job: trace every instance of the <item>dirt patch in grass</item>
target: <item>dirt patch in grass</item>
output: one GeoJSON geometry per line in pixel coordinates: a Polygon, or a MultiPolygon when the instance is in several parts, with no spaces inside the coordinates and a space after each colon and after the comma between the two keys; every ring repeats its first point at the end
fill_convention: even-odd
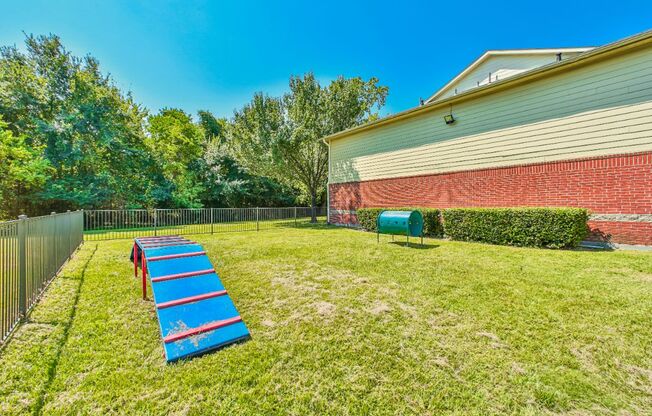
{"type": "Polygon", "coordinates": [[[389,305],[381,301],[376,301],[372,307],[369,311],[372,315],[380,315],[391,311],[392,309],[389,305]]]}
{"type": "Polygon", "coordinates": [[[634,277],[641,280],[641,281],[648,282],[652,283],[652,274],[648,273],[638,273],[634,275],[634,277]]]}
{"type": "Polygon", "coordinates": [[[277,286],[282,286],[288,289],[296,291],[308,292],[316,290],[317,286],[308,282],[297,275],[297,272],[292,271],[288,271],[279,274],[272,278],[272,285],[277,286]]]}
{"type": "Polygon", "coordinates": [[[575,347],[570,349],[570,353],[575,357],[582,367],[588,371],[593,372],[598,371],[592,351],[593,347],[590,345],[583,345],[585,346],[575,347]]]}
{"type": "Polygon", "coordinates": [[[648,395],[652,395],[652,369],[648,368],[641,367],[636,365],[623,365],[623,369],[627,372],[628,376],[628,384],[633,388],[648,395]]]}
{"type": "Polygon", "coordinates": [[[263,325],[267,327],[272,328],[276,326],[276,324],[273,320],[269,319],[265,319],[260,323],[263,325]]]}
{"type": "Polygon", "coordinates": [[[336,309],[337,309],[335,305],[331,303],[323,301],[321,301],[313,304],[313,306],[317,312],[321,317],[328,318],[332,317],[335,313],[336,309]]]}

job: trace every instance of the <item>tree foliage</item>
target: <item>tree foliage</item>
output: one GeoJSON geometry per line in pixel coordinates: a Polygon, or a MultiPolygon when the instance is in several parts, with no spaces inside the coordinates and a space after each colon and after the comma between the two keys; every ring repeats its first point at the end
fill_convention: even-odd
{"type": "Polygon", "coordinates": [[[209,145],[202,158],[203,166],[201,170],[202,174],[202,181],[205,185],[205,193],[202,199],[209,205],[215,207],[244,207],[267,206],[292,206],[295,202],[295,190],[267,177],[249,174],[234,158],[221,141],[213,141],[209,145]]]}
{"type": "Polygon", "coordinates": [[[228,127],[228,143],[238,161],[250,172],[270,177],[288,185],[299,188],[314,208],[323,192],[328,172],[328,149],[319,139],[339,131],[376,119],[379,110],[384,104],[388,88],[380,85],[375,77],[365,81],[360,78],[345,78],[340,76],[326,87],[322,87],[313,74],[309,73],[302,77],[292,77],[289,84],[290,92],[279,98],[270,97],[262,93],[255,94],[251,102],[235,113],[233,121],[228,127]]]}
{"type": "Polygon", "coordinates": [[[215,117],[212,113],[206,110],[199,110],[198,113],[199,120],[199,124],[202,128],[207,142],[212,142],[216,140],[221,142],[224,137],[224,132],[227,121],[226,119],[219,119],[215,117]]]}
{"type": "Polygon", "coordinates": [[[387,88],[378,85],[378,80],[340,77],[323,88],[311,74],[290,79],[290,93],[276,99],[261,93],[229,120],[216,117],[208,111],[199,111],[196,118],[177,108],[165,108],[152,115],[136,102],[130,93],[121,91],[109,75],[102,72],[98,61],[91,56],[77,57],[71,54],[56,35],[42,36],[26,36],[24,51],[12,46],[0,47],[0,217],[13,217],[21,213],[33,215],[69,209],[164,207],[288,206],[298,203],[297,195],[315,205],[323,192],[327,173],[327,149],[318,138],[377,118],[377,110],[384,104],[387,88]]]}
{"type": "Polygon", "coordinates": [[[177,207],[198,207],[202,206],[199,196],[203,189],[197,178],[196,166],[204,151],[205,139],[203,128],[194,123],[190,115],[179,109],[163,109],[156,115],[148,117],[148,135],[145,142],[151,154],[162,170],[165,181],[171,191],[165,201],[165,205],[177,207]]]}
{"type": "Polygon", "coordinates": [[[17,136],[11,131],[7,129],[7,125],[0,116],[0,164],[0,217],[6,216],[10,213],[19,211],[20,207],[28,203],[27,199],[33,192],[43,186],[51,169],[49,162],[41,156],[39,148],[35,148],[27,144],[24,136],[17,136]]]}
{"type": "Polygon", "coordinates": [[[145,194],[146,183],[133,178],[148,176],[146,172],[151,166],[148,153],[143,143],[144,134],[143,121],[145,111],[133,101],[130,95],[121,93],[108,77],[101,73],[98,62],[92,57],[77,58],[67,52],[57,36],[29,36],[26,41],[26,53],[19,52],[14,46],[0,49],[0,112],[13,134],[26,137],[26,144],[36,149],[42,149],[42,154],[52,167],[52,172],[32,199],[35,203],[26,209],[44,211],[83,208],[124,206],[134,202],[134,196],[145,194]]]}

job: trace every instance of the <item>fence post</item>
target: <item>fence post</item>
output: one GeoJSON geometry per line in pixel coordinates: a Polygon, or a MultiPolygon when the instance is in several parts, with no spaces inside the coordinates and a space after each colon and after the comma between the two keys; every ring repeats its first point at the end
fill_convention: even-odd
{"type": "Polygon", "coordinates": [[[214,234],[214,209],[212,208],[210,208],[210,214],[211,230],[211,234],[214,234]]]}
{"type": "Polygon", "coordinates": [[[81,234],[78,236],[79,238],[78,240],[79,244],[77,247],[82,244],[84,243],[84,234],[85,218],[84,209],[81,209],[81,229],[79,230],[81,234]]]}
{"type": "Polygon", "coordinates": [[[259,231],[259,207],[256,207],[256,231],[259,231]]]}
{"type": "Polygon", "coordinates": [[[154,235],[156,238],[157,234],[157,210],[155,207],[154,212],[154,235]]]}
{"type": "Polygon", "coordinates": [[[296,228],[298,226],[297,221],[297,207],[294,207],[294,224],[296,228]]]}
{"type": "Polygon", "coordinates": [[[23,319],[26,317],[27,307],[27,282],[26,239],[27,215],[20,215],[18,225],[17,223],[18,245],[19,277],[19,310],[20,318],[23,319]]]}
{"type": "MultiPolygon", "coordinates": [[[[54,243],[54,263],[52,275],[49,277],[51,278],[55,276],[58,269],[57,264],[59,260],[58,252],[59,248],[58,230],[56,218],[55,217],[53,223],[54,225],[53,241],[54,243]]],[[[50,215],[55,216],[56,212],[52,211],[50,215]]]]}
{"type": "Polygon", "coordinates": [[[69,260],[72,256],[72,240],[71,242],[72,236],[72,220],[70,210],[67,210],[66,213],[67,230],[68,238],[68,248],[67,252],[68,254],[67,256],[69,260]]]}

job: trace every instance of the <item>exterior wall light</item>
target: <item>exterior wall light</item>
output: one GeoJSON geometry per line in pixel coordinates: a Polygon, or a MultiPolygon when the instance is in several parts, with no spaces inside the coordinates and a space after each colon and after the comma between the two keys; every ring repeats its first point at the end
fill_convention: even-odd
{"type": "Polygon", "coordinates": [[[456,120],[455,119],[451,113],[444,116],[445,123],[448,125],[450,125],[454,124],[456,120]]]}

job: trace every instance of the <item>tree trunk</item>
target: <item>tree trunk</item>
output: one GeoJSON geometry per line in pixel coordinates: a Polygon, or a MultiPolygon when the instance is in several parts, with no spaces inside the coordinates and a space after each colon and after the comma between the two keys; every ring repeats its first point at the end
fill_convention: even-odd
{"type": "Polygon", "coordinates": [[[311,223],[317,223],[316,206],[316,202],[317,198],[315,190],[311,190],[311,223]]]}

